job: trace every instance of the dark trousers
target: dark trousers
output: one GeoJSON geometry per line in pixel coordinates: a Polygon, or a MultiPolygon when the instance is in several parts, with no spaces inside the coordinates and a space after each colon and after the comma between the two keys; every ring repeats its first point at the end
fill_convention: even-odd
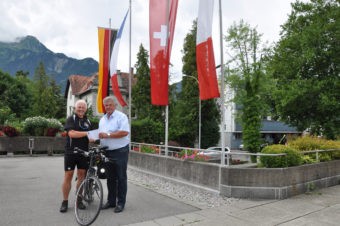
{"type": "Polygon", "coordinates": [[[113,205],[115,204],[120,205],[124,207],[126,201],[127,189],[127,168],[129,149],[129,145],[125,146],[125,147],[113,150],[109,150],[105,152],[106,157],[111,161],[106,163],[107,186],[108,190],[108,202],[113,205]]]}

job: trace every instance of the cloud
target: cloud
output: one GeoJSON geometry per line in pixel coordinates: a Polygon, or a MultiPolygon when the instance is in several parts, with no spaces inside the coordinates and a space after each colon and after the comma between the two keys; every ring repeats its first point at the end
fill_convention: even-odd
{"type": "MultiPolygon", "coordinates": [[[[115,0],[50,0],[46,1],[36,0],[0,0],[0,41],[13,41],[16,37],[30,35],[37,37],[45,46],[55,52],[61,52],[71,57],[80,59],[90,57],[99,60],[97,27],[108,27],[111,17],[111,27],[118,29],[129,6],[129,1],[115,0]]],[[[263,34],[263,39],[272,42],[278,40],[280,27],[287,19],[287,15],[290,11],[290,3],[294,0],[229,0],[222,1],[223,25],[223,33],[226,34],[227,29],[234,21],[238,21],[242,18],[253,27],[257,26],[259,32],[263,34]]],[[[193,21],[197,17],[198,9],[198,0],[179,0],[175,33],[171,59],[171,63],[175,66],[171,69],[175,76],[175,81],[181,77],[183,40],[190,31],[193,21]]],[[[132,14],[131,67],[135,66],[137,52],[141,43],[148,51],[149,47],[149,9],[149,0],[132,0],[132,14]]],[[[123,71],[128,71],[129,45],[129,20],[127,20],[121,42],[118,63],[118,68],[123,71]]],[[[215,50],[215,63],[220,65],[218,1],[215,2],[213,25],[213,38],[215,50]]]]}

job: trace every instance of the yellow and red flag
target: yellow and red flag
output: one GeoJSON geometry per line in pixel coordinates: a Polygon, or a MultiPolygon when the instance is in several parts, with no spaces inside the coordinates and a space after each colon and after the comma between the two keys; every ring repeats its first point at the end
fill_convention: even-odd
{"type": "Polygon", "coordinates": [[[99,83],[98,87],[97,104],[98,112],[100,113],[104,113],[105,111],[103,103],[103,99],[109,95],[109,86],[110,76],[109,69],[110,55],[117,31],[112,29],[106,28],[98,28],[98,32],[99,52],[99,73],[98,77],[99,83]]]}

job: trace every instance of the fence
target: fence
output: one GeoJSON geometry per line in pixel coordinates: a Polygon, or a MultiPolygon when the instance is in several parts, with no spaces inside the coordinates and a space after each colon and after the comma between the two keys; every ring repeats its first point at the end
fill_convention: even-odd
{"type": "MultiPolygon", "coordinates": [[[[221,160],[223,155],[222,151],[216,150],[201,149],[195,148],[184,147],[168,146],[167,153],[165,145],[158,145],[154,144],[142,143],[131,142],[131,148],[135,151],[142,152],[142,147],[151,147],[155,150],[159,150],[152,154],[164,155],[165,157],[166,153],[168,157],[175,157],[175,155],[184,150],[185,156],[189,156],[188,155],[189,150],[194,151],[203,156],[214,156],[214,160],[221,160]]],[[[228,165],[226,166],[232,165],[233,156],[244,156],[244,158],[240,158],[244,160],[250,161],[250,156],[256,156],[258,161],[260,156],[286,156],[286,153],[274,154],[255,153],[251,153],[244,151],[232,151],[228,148],[229,151],[225,151],[225,156],[226,162],[220,161],[221,166],[228,165]]],[[[316,153],[316,160],[319,161],[319,153],[326,152],[331,152],[340,151],[340,149],[330,149],[328,150],[324,150],[304,151],[299,153],[306,154],[311,154],[316,153]]]]}

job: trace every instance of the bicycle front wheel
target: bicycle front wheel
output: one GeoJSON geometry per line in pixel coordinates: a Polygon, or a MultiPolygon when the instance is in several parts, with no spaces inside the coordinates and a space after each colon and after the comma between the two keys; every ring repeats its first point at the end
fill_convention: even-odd
{"type": "Polygon", "coordinates": [[[100,180],[96,177],[89,177],[84,179],[78,188],[76,193],[75,208],[75,213],[76,219],[79,224],[83,226],[87,226],[91,224],[95,221],[98,216],[100,212],[103,200],[103,191],[102,186],[100,180]]]}

